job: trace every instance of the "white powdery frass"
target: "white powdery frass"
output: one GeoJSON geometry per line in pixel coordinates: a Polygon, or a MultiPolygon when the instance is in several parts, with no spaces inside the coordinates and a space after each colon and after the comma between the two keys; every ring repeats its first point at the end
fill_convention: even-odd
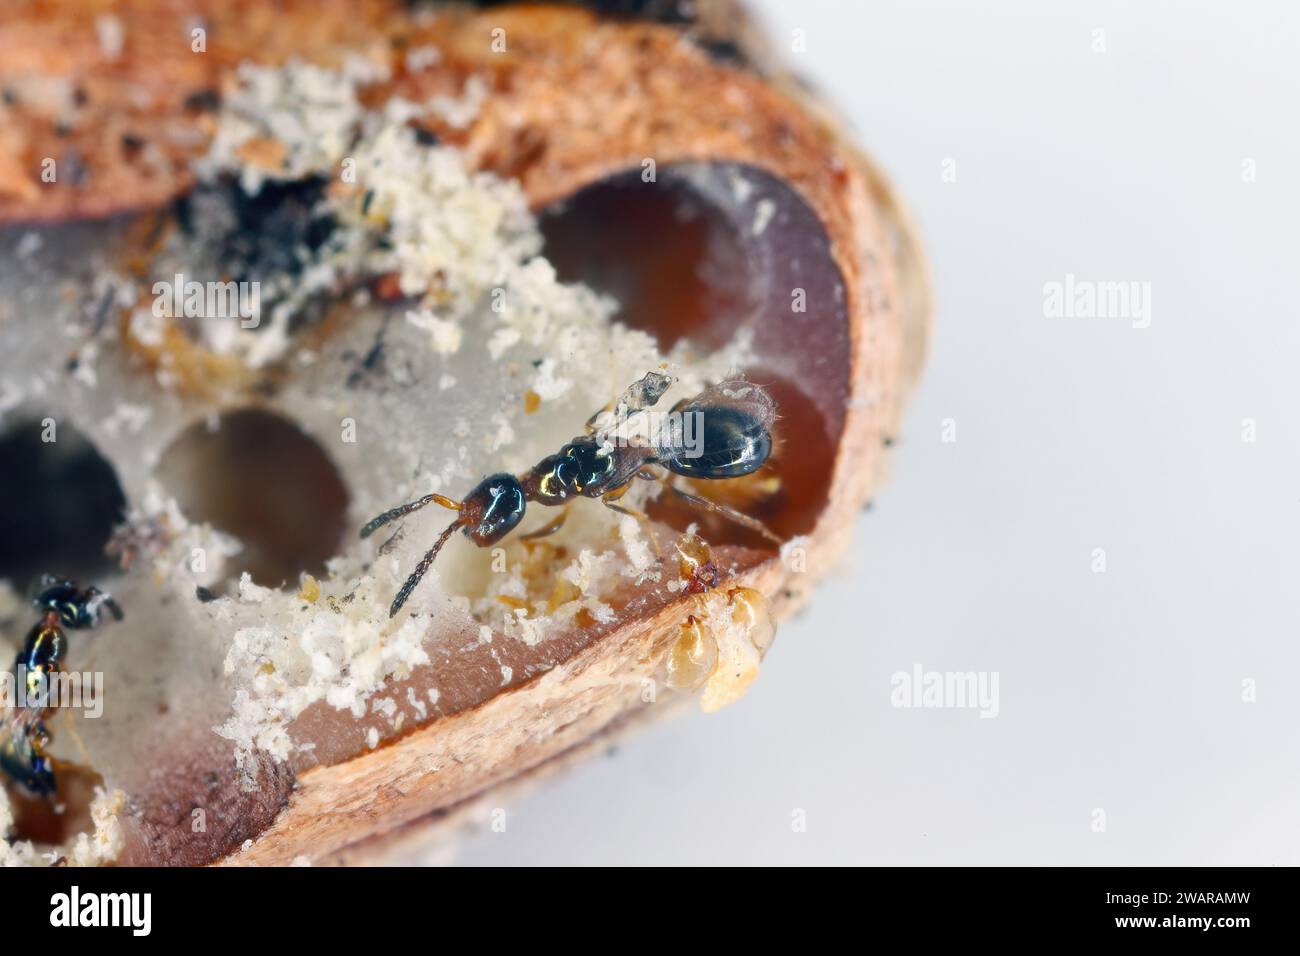
{"type": "Polygon", "coordinates": [[[406,319],[414,326],[430,333],[432,350],[437,354],[448,355],[456,353],[461,348],[463,333],[460,325],[454,321],[437,317],[428,309],[407,311],[406,319]]]}
{"type": "Polygon", "coordinates": [[[621,517],[619,525],[620,535],[630,567],[626,573],[633,577],[650,568],[653,562],[650,543],[642,534],[642,521],[632,516],[626,515],[621,517]]]}
{"type": "Polygon", "coordinates": [[[125,794],[120,789],[106,790],[102,787],[95,787],[95,796],[90,806],[90,813],[93,829],[90,833],[78,833],[70,844],[47,853],[39,853],[30,841],[8,842],[8,836],[14,824],[11,804],[6,790],[0,787],[0,867],[19,866],[27,867],[49,865],[62,859],[72,866],[98,866],[113,862],[119,855],[125,843],[118,817],[125,806],[125,794]]]}
{"type": "Polygon", "coordinates": [[[466,80],[460,97],[436,96],[429,101],[429,110],[453,128],[462,129],[469,125],[477,116],[489,92],[488,84],[481,76],[472,75],[466,80]]]}
{"type": "Polygon", "coordinates": [[[11,844],[7,838],[14,824],[14,820],[9,797],[6,789],[0,786],[0,867],[35,866],[42,864],[43,860],[29,841],[18,841],[11,844]]]}
{"type": "Polygon", "coordinates": [[[300,599],[275,591],[257,605],[264,623],[237,628],[223,667],[237,688],[231,716],[214,730],[236,744],[236,756],[247,787],[256,784],[252,754],[257,749],[283,761],[296,749],[287,729],[290,722],[312,704],[322,701],[336,709],[346,710],[359,719],[365,715],[367,700],[391,677],[402,678],[430,660],[421,643],[428,623],[411,617],[389,635],[375,624],[373,609],[358,602],[346,608],[328,600],[304,609],[300,599]]]}
{"type": "MultiPolygon", "coordinates": [[[[670,364],[679,380],[663,407],[748,363],[746,339],[701,358],[684,341],[666,356],[651,335],[614,322],[618,303],[584,285],[563,283],[541,253],[542,235],[520,184],[470,169],[460,150],[421,142],[406,122],[431,109],[452,123],[470,122],[487,87],[471,79],[459,101],[395,102],[368,114],[357,99],[357,87],[376,78],[372,68],[356,64],[341,72],[296,63],[277,68],[246,66],[238,71],[239,87],[226,98],[211,152],[198,166],[206,177],[229,172],[251,193],[267,181],[323,176],[331,181],[323,202],[337,224],[327,241],[309,257],[295,288],[299,300],[312,291],[339,291],[360,280],[396,274],[401,292],[418,300],[403,324],[428,332],[431,348],[413,360],[413,373],[448,390],[491,357],[523,369],[515,389],[531,388],[546,408],[528,421],[517,406],[488,408],[473,427],[453,415],[449,440],[410,457],[428,471],[418,479],[434,491],[475,472],[528,466],[546,451],[537,444],[546,428],[557,442],[572,434],[572,426],[646,371],[670,364]],[[283,148],[283,166],[266,169],[266,143],[272,139],[283,148]]],[[[393,631],[383,606],[411,569],[401,543],[395,552],[365,564],[371,545],[356,546],[329,564],[330,576],[309,606],[293,595],[240,580],[238,599],[220,598],[203,612],[220,616],[232,640],[221,651],[234,705],[216,732],[233,742],[245,786],[255,786],[255,750],[283,761],[308,745],[292,740],[288,726],[310,705],[320,702],[363,718],[373,693],[428,661],[422,641],[432,628],[429,617],[409,617],[393,631]]],[[[573,624],[582,610],[602,625],[614,619],[610,595],[653,567],[648,540],[632,518],[620,524],[621,546],[609,549],[612,514],[591,512],[586,519],[570,521],[554,540],[578,558],[554,570],[577,594],[545,614],[532,595],[533,614],[500,602],[498,596],[529,600],[529,590],[509,575],[496,576],[483,597],[459,599],[487,627],[532,645],[573,624]]],[[[288,315],[278,305],[268,329],[230,331],[230,349],[254,366],[282,354],[288,343],[288,315]]],[[[172,585],[192,591],[195,581],[178,570],[183,547],[218,547],[206,575],[213,580],[230,547],[206,529],[187,527],[178,514],[165,569],[172,585]]],[[[408,607],[418,612],[456,613],[435,569],[408,607]]],[[[147,309],[131,325],[138,338],[162,337],[147,309]]],[[[652,493],[649,487],[629,494],[632,507],[652,493]]]]}
{"type": "Polygon", "coordinates": [[[413,130],[403,125],[386,125],[356,145],[357,189],[349,199],[339,203],[338,215],[347,224],[387,236],[386,249],[373,242],[363,244],[358,270],[371,274],[398,273],[401,292],[413,296],[428,295],[453,317],[461,317],[481,298],[503,282],[511,266],[539,252],[542,241],[519,184],[467,169],[458,150],[420,145],[413,130]]]}
{"type": "Polygon", "coordinates": [[[197,171],[209,178],[221,172],[237,172],[244,191],[256,194],[264,182],[297,180],[312,174],[336,174],[338,161],[346,153],[363,112],[355,91],[361,82],[377,79],[379,74],[358,67],[349,74],[294,61],[277,69],[244,64],[236,71],[236,84],[223,101],[219,124],[207,156],[196,164],[197,171]],[[252,141],[271,140],[284,147],[284,159],[277,169],[245,161],[241,154],[252,141]]]}
{"type": "Polygon", "coordinates": [[[117,789],[110,791],[96,786],[94,799],[91,804],[90,811],[94,829],[90,834],[83,833],[78,835],[69,854],[69,863],[74,866],[98,866],[114,861],[121,851],[124,841],[118,816],[125,807],[126,798],[124,792],[117,789]]]}

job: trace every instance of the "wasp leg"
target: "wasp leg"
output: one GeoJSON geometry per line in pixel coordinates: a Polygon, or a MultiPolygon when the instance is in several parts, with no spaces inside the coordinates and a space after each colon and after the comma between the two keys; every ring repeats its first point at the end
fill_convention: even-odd
{"type": "Polygon", "coordinates": [[[423,557],[412,574],[408,578],[401,588],[390,606],[390,619],[396,615],[432,564],[438,553],[454,531],[465,523],[464,518],[458,518],[449,525],[442,533],[433,546],[423,557]]]}
{"type": "Polygon", "coordinates": [[[102,606],[108,608],[115,620],[121,621],[125,618],[120,606],[112,596],[91,585],[85,592],[88,598],[87,605],[95,607],[102,606]]]}
{"type": "Polygon", "coordinates": [[[651,520],[648,515],[643,512],[618,504],[617,501],[626,494],[630,485],[626,484],[603,495],[601,501],[605,506],[618,513],[635,518],[642,523],[649,537],[654,551],[657,558],[662,557],[662,551],[651,520]]]}
{"type": "Polygon", "coordinates": [[[420,509],[432,503],[436,503],[451,510],[460,510],[461,504],[440,494],[429,494],[418,500],[387,511],[375,517],[361,529],[360,536],[363,540],[381,527],[397,519],[420,509]]]}
{"type": "Polygon", "coordinates": [[[611,410],[612,405],[606,405],[600,410],[593,414],[586,422],[584,428],[586,434],[590,436],[595,435],[598,429],[596,424],[600,418],[611,410]]]}
{"type": "Polygon", "coordinates": [[[540,539],[555,533],[561,528],[567,518],[568,508],[566,505],[556,517],[546,524],[536,530],[520,536],[520,540],[530,541],[540,539]]]}
{"type": "Polygon", "coordinates": [[[719,514],[733,521],[759,533],[779,545],[784,542],[761,522],[736,510],[683,490],[670,484],[669,488],[677,495],[692,504],[705,510],[719,514]]]}
{"type": "Polygon", "coordinates": [[[64,726],[79,750],[83,762],[87,765],[91,765],[91,757],[82,739],[76,729],[72,708],[64,708],[62,714],[64,726]]]}

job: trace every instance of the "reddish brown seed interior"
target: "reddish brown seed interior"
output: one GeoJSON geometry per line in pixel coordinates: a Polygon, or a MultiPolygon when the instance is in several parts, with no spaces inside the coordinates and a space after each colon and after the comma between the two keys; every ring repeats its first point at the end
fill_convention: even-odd
{"type": "MultiPolygon", "coordinates": [[[[59,762],[54,769],[58,789],[54,799],[28,795],[16,787],[9,788],[9,797],[15,823],[10,837],[15,840],[28,840],[38,845],[58,846],[78,833],[93,831],[89,808],[95,794],[95,787],[104,784],[100,775],[83,766],[59,762]]],[[[58,733],[63,720],[56,714],[52,719],[56,721],[51,727],[51,732],[58,733]]]]}
{"type": "MultiPolygon", "coordinates": [[[[825,505],[848,393],[846,294],[821,223],[793,189],[759,169],[728,164],[686,164],[659,168],[655,182],[645,183],[637,170],[595,183],[542,214],[547,253],[563,279],[584,282],[615,297],[620,302],[619,320],[653,334],[664,350],[683,340],[701,352],[716,349],[743,333],[751,334],[757,361],[743,372],[770,391],[778,406],[774,452],[766,467],[746,478],[688,482],[696,493],[760,519],[783,539],[810,532],[825,505]]],[[[709,541],[772,550],[771,541],[732,522],[664,494],[650,508],[651,515],[681,529],[696,520],[709,541]]]]}

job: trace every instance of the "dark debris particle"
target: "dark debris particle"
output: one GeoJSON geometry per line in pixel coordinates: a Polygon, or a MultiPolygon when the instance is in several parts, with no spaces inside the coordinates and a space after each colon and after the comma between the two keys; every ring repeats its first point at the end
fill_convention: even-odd
{"type": "Polygon", "coordinates": [[[390,316],[386,316],[382,325],[376,333],[372,344],[364,357],[360,357],[354,352],[345,353],[343,357],[347,361],[356,363],[345,381],[345,387],[352,389],[358,388],[371,376],[383,371],[386,359],[385,342],[390,316]]]}
{"type": "MultiPolygon", "coordinates": [[[[612,18],[656,23],[687,28],[694,27],[699,21],[698,0],[548,0],[552,3],[584,8],[599,15],[612,18]]],[[[749,57],[739,44],[728,38],[687,33],[688,37],[714,61],[724,65],[743,67],[753,66],[749,57]]],[[[518,0],[474,0],[474,6],[489,8],[515,2],[518,0]]]]}
{"type": "Polygon", "coordinates": [[[695,567],[690,578],[683,589],[684,594],[697,594],[704,593],[719,586],[724,578],[720,568],[712,560],[695,567]]]}
{"type": "Polygon", "coordinates": [[[413,126],[416,139],[419,144],[427,147],[437,145],[439,141],[438,136],[433,131],[421,126],[413,126]]]}
{"type": "Polygon", "coordinates": [[[210,88],[188,95],[183,103],[187,110],[198,112],[213,112],[220,106],[221,99],[220,95],[216,89],[210,88]]]}
{"type": "Polygon", "coordinates": [[[706,52],[714,61],[725,64],[744,65],[748,64],[748,58],[740,46],[733,41],[716,38],[698,37],[695,41],[696,45],[706,52]]]}
{"type": "Polygon", "coordinates": [[[358,364],[348,376],[345,382],[345,387],[352,389],[358,388],[366,379],[368,374],[373,373],[379,366],[383,358],[383,343],[381,339],[376,341],[365,357],[358,364]]]}
{"type": "MultiPolygon", "coordinates": [[[[550,0],[554,3],[582,7],[600,15],[667,24],[684,25],[694,23],[698,15],[695,0],[550,0]]],[[[475,5],[481,8],[489,8],[513,3],[518,0],[475,0],[475,5]]]]}
{"type": "Polygon", "coordinates": [[[89,177],[89,172],[80,153],[75,150],[71,150],[64,156],[61,164],[64,176],[67,182],[76,187],[80,187],[84,185],[89,177]]]}
{"type": "Polygon", "coordinates": [[[275,276],[297,276],[303,271],[305,253],[314,253],[325,243],[337,225],[335,217],[320,211],[326,185],[324,178],[313,177],[285,183],[267,182],[256,195],[249,195],[234,181],[203,187],[178,201],[177,218],[186,233],[216,243],[210,251],[221,270],[235,281],[259,281],[275,276]],[[228,207],[233,219],[232,227],[218,237],[203,235],[202,225],[196,221],[196,214],[215,193],[228,207]]]}
{"type": "Polygon", "coordinates": [[[89,331],[90,336],[98,336],[105,326],[115,302],[115,292],[111,289],[106,289],[104,293],[94,307],[90,314],[91,321],[89,331]]]}
{"type": "Polygon", "coordinates": [[[217,599],[218,595],[208,588],[203,586],[197,586],[195,590],[195,595],[198,600],[203,603],[208,603],[217,599]]]}

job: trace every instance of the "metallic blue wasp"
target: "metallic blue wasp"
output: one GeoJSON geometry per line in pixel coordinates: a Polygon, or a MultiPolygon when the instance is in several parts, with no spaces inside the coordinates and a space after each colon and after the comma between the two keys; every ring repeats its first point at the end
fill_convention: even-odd
{"type": "Polygon", "coordinates": [[[9,709],[0,730],[0,772],[27,791],[40,796],[51,797],[57,788],[52,762],[46,751],[51,737],[44,723],[50,711],[52,680],[62,671],[67,649],[65,630],[88,630],[99,624],[104,608],[118,620],[123,618],[122,610],[112,597],[92,586],[82,589],[72,582],[48,575],[42,578],[40,591],[34,600],[41,617],[29,632],[14,664],[15,692],[21,684],[22,698],[9,709]]]}
{"type": "MultiPolygon", "coordinates": [[[[483,479],[460,502],[435,493],[379,514],[362,528],[360,535],[364,539],[383,526],[433,503],[459,512],[401,587],[389,610],[395,616],[457,528],[479,547],[489,547],[508,535],[523,519],[528,501],[545,506],[566,506],[577,497],[598,498],[610,509],[648,521],[645,515],[618,503],[634,479],[659,480],[654,465],[688,478],[713,480],[740,477],[758,470],[768,459],[772,450],[771,428],[776,416],[774,402],[761,387],[740,378],[728,379],[678,403],[666,418],[668,424],[646,436],[629,436],[623,429],[632,417],[654,405],[675,379],[653,371],[626,390],[614,405],[591,417],[584,436],[576,437],[520,477],[503,472],[483,479]]],[[[780,544],[780,539],[755,518],[668,484],[671,491],[693,505],[722,515],[780,544]]],[[[563,512],[552,522],[525,537],[534,538],[558,531],[567,512],[563,512]]]]}

